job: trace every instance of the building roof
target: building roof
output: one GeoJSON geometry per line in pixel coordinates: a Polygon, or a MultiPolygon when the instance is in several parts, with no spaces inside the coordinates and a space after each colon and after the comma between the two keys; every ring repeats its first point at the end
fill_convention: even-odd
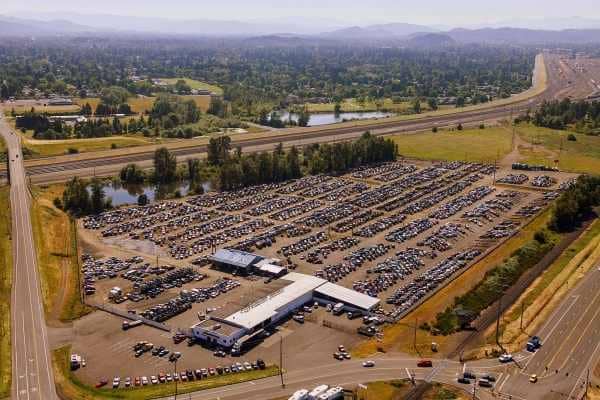
{"type": "Polygon", "coordinates": [[[240,268],[247,268],[264,258],[255,254],[249,253],[242,251],[230,249],[220,249],[211,257],[211,261],[214,262],[230,265],[240,268]]]}
{"type": "Polygon", "coordinates": [[[291,272],[279,279],[292,282],[278,291],[258,301],[231,315],[224,320],[226,320],[250,330],[277,314],[278,310],[299,298],[313,291],[326,282],[324,279],[308,275],[291,272]]]}
{"type": "Polygon", "coordinates": [[[320,294],[328,297],[333,298],[350,306],[369,311],[381,301],[379,299],[358,292],[332,283],[328,282],[315,289],[315,294],[318,295],[320,294]]]}
{"type": "Polygon", "coordinates": [[[287,270],[285,269],[287,268],[279,266],[271,264],[266,263],[257,266],[258,269],[263,272],[275,275],[278,275],[283,273],[287,270]]]}

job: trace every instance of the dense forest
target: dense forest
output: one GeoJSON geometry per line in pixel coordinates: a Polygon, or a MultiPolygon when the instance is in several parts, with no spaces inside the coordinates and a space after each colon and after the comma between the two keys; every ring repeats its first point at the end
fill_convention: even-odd
{"type": "Polygon", "coordinates": [[[134,94],[148,95],[157,92],[152,77],[188,77],[220,86],[224,89],[224,99],[232,114],[240,116],[256,116],[265,105],[273,106],[284,105],[292,98],[302,100],[320,98],[335,102],[345,98],[368,99],[420,97],[424,98],[455,97],[462,101],[485,101],[492,97],[504,97],[529,87],[536,50],[485,46],[454,47],[435,50],[330,45],[310,46],[259,46],[253,43],[226,39],[215,40],[174,38],[138,39],[112,38],[97,39],[81,37],[31,41],[13,39],[0,43],[0,95],[4,98],[21,95],[24,89],[38,89],[41,93],[79,96],[98,95],[107,87],[120,87],[134,94]]]}
{"type": "Polygon", "coordinates": [[[572,101],[567,98],[561,101],[544,102],[535,112],[533,116],[527,116],[524,118],[532,120],[535,125],[555,129],[559,129],[572,128],[578,132],[583,133],[596,135],[600,134],[600,102],[572,101]]]}

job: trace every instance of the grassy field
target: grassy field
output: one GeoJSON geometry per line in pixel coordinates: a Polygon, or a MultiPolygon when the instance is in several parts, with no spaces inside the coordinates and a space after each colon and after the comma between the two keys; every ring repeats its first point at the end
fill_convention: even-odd
{"type": "Polygon", "coordinates": [[[484,129],[471,129],[459,131],[440,130],[436,133],[430,132],[411,134],[401,134],[392,136],[399,149],[399,153],[405,157],[429,160],[458,160],[493,163],[496,158],[500,159],[511,151],[511,133],[501,127],[489,127],[484,129]]]}
{"type": "MultiPolygon", "coordinates": [[[[342,112],[358,112],[375,111],[383,109],[393,112],[398,113],[412,112],[412,108],[413,106],[411,102],[405,102],[395,103],[390,99],[385,99],[380,102],[378,107],[377,102],[372,100],[366,101],[361,104],[355,99],[346,99],[340,103],[342,112]]],[[[312,113],[330,112],[334,112],[335,103],[323,103],[317,104],[307,103],[305,105],[308,111],[312,113]]],[[[430,111],[427,105],[427,103],[422,101],[421,104],[421,109],[423,112],[430,111]]]]}
{"type": "Polygon", "coordinates": [[[68,215],[55,207],[52,202],[54,197],[62,197],[63,185],[51,185],[51,186],[35,188],[32,206],[32,223],[39,269],[42,277],[41,281],[44,309],[49,320],[71,321],[90,311],[80,302],[79,268],[75,226],[68,215]]]}
{"type": "Polygon", "coordinates": [[[0,398],[4,398],[9,397],[11,385],[11,354],[10,307],[12,279],[12,258],[11,225],[10,200],[10,190],[9,186],[4,186],[0,188],[0,398]]]}
{"type": "MultiPolygon", "coordinates": [[[[108,388],[97,389],[84,384],[70,370],[70,347],[67,346],[54,350],[52,358],[57,390],[61,398],[82,400],[101,399],[150,399],[169,396],[174,394],[175,385],[173,383],[133,388],[124,388],[113,390],[108,384],[108,388]]],[[[271,366],[264,370],[257,370],[230,375],[220,376],[178,384],[178,393],[181,394],[260,379],[276,375],[280,372],[277,366],[271,366]]]]}
{"type": "Polygon", "coordinates": [[[432,342],[438,343],[441,354],[453,343],[453,336],[433,336],[428,331],[417,329],[417,352],[413,347],[413,340],[415,321],[417,326],[424,322],[431,323],[439,312],[444,310],[453,303],[455,297],[462,295],[467,292],[480,282],[488,271],[510,256],[514,252],[532,239],[536,231],[546,226],[551,216],[551,210],[548,209],[537,217],[522,229],[514,236],[495,249],[484,258],[468,268],[463,274],[438,291],[396,324],[390,326],[384,329],[384,336],[380,342],[372,339],[362,342],[353,349],[352,353],[358,357],[365,357],[378,352],[395,350],[423,355],[434,355],[429,347],[432,342]]]}
{"type": "Polygon", "coordinates": [[[38,141],[25,141],[24,147],[31,151],[33,157],[43,157],[63,155],[68,154],[70,148],[76,149],[80,153],[92,152],[112,149],[113,143],[118,148],[126,148],[157,143],[141,136],[116,136],[107,138],[78,139],[38,141]]]}
{"type": "Polygon", "coordinates": [[[186,78],[160,78],[161,81],[169,85],[175,85],[178,80],[184,80],[185,82],[190,88],[198,90],[208,90],[214,93],[219,95],[223,95],[223,89],[218,86],[192,79],[186,78]]]}
{"type": "Polygon", "coordinates": [[[80,110],[80,106],[77,104],[69,105],[49,106],[37,105],[9,104],[5,104],[4,109],[5,115],[11,115],[13,108],[16,114],[21,114],[27,111],[30,111],[33,107],[36,111],[43,112],[47,112],[51,114],[70,113],[78,112],[80,110]]]}
{"type": "MultiPolygon", "coordinates": [[[[156,98],[149,96],[130,97],[127,101],[131,108],[132,112],[139,114],[148,112],[151,110],[156,98]]],[[[185,99],[193,99],[196,103],[198,107],[202,112],[206,112],[209,108],[211,99],[210,96],[202,96],[186,95],[181,97],[185,99]]],[[[94,111],[100,102],[100,98],[83,98],[74,100],[77,104],[82,105],[89,103],[94,111]]]]}
{"type": "MultiPolygon", "coordinates": [[[[402,400],[413,387],[407,380],[393,380],[391,381],[379,381],[368,383],[366,389],[357,389],[357,400],[402,400]]],[[[466,400],[470,398],[464,393],[456,388],[436,383],[432,383],[420,400],[466,400]]]]}
{"type": "Polygon", "coordinates": [[[598,173],[600,170],[600,136],[590,136],[567,131],[561,131],[529,125],[520,125],[517,129],[518,134],[528,144],[524,146],[520,146],[519,150],[522,156],[522,161],[527,163],[554,166],[554,160],[559,159],[559,168],[564,171],[584,173],[598,173]],[[576,141],[571,141],[567,140],[568,134],[572,134],[576,137],[576,141]]]}

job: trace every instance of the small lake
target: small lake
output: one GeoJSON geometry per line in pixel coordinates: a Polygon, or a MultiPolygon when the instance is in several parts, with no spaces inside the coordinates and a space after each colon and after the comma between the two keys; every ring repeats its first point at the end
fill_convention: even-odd
{"type": "MultiPolygon", "coordinates": [[[[338,123],[350,120],[384,118],[395,115],[393,113],[378,111],[373,111],[371,112],[346,112],[338,114],[333,113],[316,113],[310,114],[308,126],[314,126],[338,123]]],[[[282,120],[289,120],[290,116],[293,121],[297,121],[298,115],[284,111],[279,111],[278,114],[282,120]]]]}
{"type": "MultiPolygon", "coordinates": [[[[186,196],[190,190],[190,184],[186,182],[184,183],[176,183],[165,185],[146,185],[130,184],[122,185],[118,183],[108,183],[103,187],[106,198],[111,198],[113,206],[133,204],[137,204],[138,195],[145,194],[150,202],[174,197],[174,193],[178,190],[182,196],[186,196]]],[[[210,191],[211,187],[210,182],[206,182],[202,185],[205,192],[210,191]]]]}

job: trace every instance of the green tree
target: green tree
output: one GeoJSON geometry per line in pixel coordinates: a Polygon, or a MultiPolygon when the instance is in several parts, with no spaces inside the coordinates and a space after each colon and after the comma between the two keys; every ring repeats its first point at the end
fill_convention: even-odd
{"type": "Polygon", "coordinates": [[[419,98],[415,99],[412,106],[413,110],[414,113],[419,114],[421,113],[421,104],[419,98]]]}
{"type": "Polygon", "coordinates": [[[225,161],[229,159],[229,154],[231,147],[231,138],[228,136],[219,136],[217,137],[211,137],[208,144],[207,153],[207,161],[209,165],[222,165],[225,161]]]}
{"type": "Polygon", "coordinates": [[[154,162],[155,178],[158,183],[170,183],[175,181],[177,177],[177,164],[176,157],[172,154],[169,151],[165,146],[156,150],[154,157],[154,162]]]}
{"type": "Polygon", "coordinates": [[[105,194],[102,183],[98,178],[94,178],[91,182],[91,212],[95,214],[101,213],[104,209],[106,204],[105,201],[105,194]]]}
{"type": "Polygon", "coordinates": [[[295,179],[301,177],[302,175],[300,166],[299,153],[296,146],[292,146],[286,155],[287,161],[288,179],[295,179]]]}
{"type": "Polygon", "coordinates": [[[428,107],[432,110],[437,110],[438,108],[437,99],[433,97],[429,97],[427,103],[428,101],[428,107]]]}

